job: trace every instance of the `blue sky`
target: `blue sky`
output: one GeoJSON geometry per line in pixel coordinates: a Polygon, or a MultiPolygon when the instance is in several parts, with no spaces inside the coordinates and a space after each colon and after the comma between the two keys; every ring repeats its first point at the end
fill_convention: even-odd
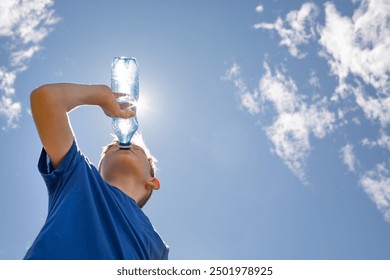
{"type": "MultiPolygon", "coordinates": [[[[0,3],[0,179],[0,259],[21,259],[45,220],[47,208],[46,189],[36,167],[41,145],[32,120],[29,105],[29,92],[39,85],[55,82],[71,82],[110,85],[110,64],[113,56],[135,56],[140,64],[140,96],[143,105],[138,111],[140,129],[148,146],[159,161],[159,176],[162,186],[144,209],[164,240],[171,246],[170,259],[390,259],[390,138],[389,23],[390,5],[386,0],[322,1],[138,1],[93,1],[53,1],[47,0],[22,2],[7,0],[0,3]]],[[[98,163],[101,148],[112,139],[110,121],[99,108],[83,107],[71,112],[70,117],[79,146],[94,164],[98,163]]]]}

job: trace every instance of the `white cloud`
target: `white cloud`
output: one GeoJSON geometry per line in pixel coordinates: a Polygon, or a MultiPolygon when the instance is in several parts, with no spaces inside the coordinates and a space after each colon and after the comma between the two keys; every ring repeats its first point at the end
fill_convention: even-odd
{"type": "Polygon", "coordinates": [[[276,30],[281,38],[280,45],[284,45],[288,47],[290,54],[298,58],[303,58],[306,54],[299,51],[298,46],[302,44],[308,44],[310,39],[315,36],[314,25],[314,21],[318,14],[318,9],[316,5],[312,3],[304,3],[298,11],[290,11],[287,15],[284,21],[279,17],[277,19],[274,23],[259,23],[254,25],[254,29],[261,29],[276,30]]]}
{"type": "Polygon", "coordinates": [[[277,115],[273,124],[266,128],[267,135],[273,144],[275,153],[279,156],[294,174],[304,182],[306,182],[305,169],[306,160],[311,150],[310,135],[321,138],[333,130],[333,124],[335,120],[335,115],[326,109],[326,103],[325,99],[320,101],[315,104],[309,105],[303,101],[296,85],[292,79],[285,76],[282,72],[278,71],[273,75],[268,65],[264,64],[266,72],[261,79],[259,85],[259,89],[263,102],[270,102],[274,105],[277,115]]]}
{"type": "Polygon", "coordinates": [[[384,148],[390,151],[390,136],[388,135],[382,130],[381,132],[380,130],[380,134],[378,139],[373,141],[368,139],[369,138],[364,138],[362,141],[362,145],[364,146],[375,147],[379,147],[384,148]]]}
{"type": "MultiPolygon", "coordinates": [[[[354,0],[354,9],[351,16],[344,15],[337,10],[335,2],[328,1],[322,6],[317,6],[311,2],[303,4],[300,9],[288,12],[286,16],[279,16],[274,22],[254,24],[254,28],[276,31],[280,38],[279,46],[288,48],[289,54],[303,60],[293,60],[294,63],[306,63],[303,47],[310,44],[310,48],[320,50],[309,59],[325,59],[329,67],[329,72],[334,79],[319,80],[324,76],[320,64],[313,60],[305,66],[315,64],[319,67],[311,71],[310,76],[303,82],[311,87],[310,95],[304,95],[297,86],[297,82],[288,76],[288,70],[284,66],[272,72],[268,64],[264,63],[265,72],[260,78],[259,87],[250,92],[242,78],[238,64],[232,67],[230,76],[240,94],[240,105],[253,115],[261,113],[267,114],[270,103],[274,109],[271,123],[263,127],[275,153],[302,182],[306,182],[306,163],[312,149],[313,137],[321,139],[337,129],[352,128],[343,130],[342,134],[347,136],[352,131],[359,130],[359,134],[367,135],[360,143],[350,143],[338,148],[342,162],[355,174],[366,192],[384,215],[386,220],[390,221],[390,168],[383,163],[384,159],[376,159],[376,167],[368,171],[364,169],[363,160],[358,157],[362,153],[357,149],[377,147],[385,149],[378,157],[387,157],[390,150],[390,137],[388,129],[390,124],[390,83],[389,79],[390,67],[390,5],[388,0],[354,0]],[[377,139],[373,139],[368,134],[379,130],[377,139]],[[323,9],[324,20],[318,16],[320,9],[323,9]],[[331,106],[335,113],[327,109],[331,106]]],[[[292,63],[288,58],[283,57],[283,63],[292,63]]],[[[303,69],[298,66],[293,69],[303,69]]]]}
{"type": "Polygon", "coordinates": [[[263,63],[266,72],[261,79],[259,86],[263,100],[270,102],[274,104],[276,110],[279,114],[284,113],[292,113],[296,110],[299,105],[299,98],[297,95],[297,87],[293,80],[287,77],[280,71],[276,71],[275,75],[273,75],[270,68],[267,63],[263,63]]]}
{"type": "MultiPolygon", "coordinates": [[[[10,97],[2,96],[1,95],[0,106],[0,115],[5,115],[7,118],[7,127],[9,127],[13,128],[17,127],[15,121],[19,120],[21,111],[21,103],[19,102],[14,102],[10,97]]],[[[3,127],[4,131],[5,127],[3,127]]]]}
{"type": "Polygon", "coordinates": [[[232,67],[227,70],[225,74],[222,78],[224,80],[231,80],[235,78],[240,76],[240,68],[238,64],[237,63],[233,63],[232,67]]]}
{"type": "MultiPolygon", "coordinates": [[[[15,122],[20,119],[21,110],[21,106],[20,102],[13,102],[12,96],[16,93],[13,87],[16,77],[16,72],[7,72],[4,67],[0,67],[0,116],[4,116],[7,120],[7,127],[15,128],[16,126],[15,122]]],[[[5,128],[3,125],[2,129],[4,130],[5,128]]]]}
{"type": "Polygon", "coordinates": [[[279,115],[275,121],[271,126],[266,128],[267,135],[273,144],[275,153],[280,157],[287,166],[302,182],[306,182],[305,169],[305,163],[310,150],[309,132],[308,128],[305,124],[304,116],[298,113],[284,113],[279,115]]]}
{"type": "Polygon", "coordinates": [[[320,88],[320,82],[318,77],[315,71],[313,70],[312,69],[310,73],[309,84],[314,88],[320,88]]]}
{"type": "Polygon", "coordinates": [[[382,131],[380,137],[377,141],[376,143],[379,147],[386,148],[390,151],[390,136],[386,134],[382,131]]]}
{"type": "Polygon", "coordinates": [[[21,103],[14,101],[15,97],[15,90],[14,85],[18,74],[27,69],[27,65],[29,61],[41,48],[40,44],[52,29],[53,25],[57,23],[59,18],[54,15],[53,4],[53,0],[32,0],[28,1],[10,0],[2,0],[0,3],[0,37],[5,44],[3,49],[9,52],[9,59],[8,63],[4,61],[0,66],[0,117],[5,117],[7,125],[2,127],[16,127],[21,114],[21,103]]]}
{"type": "Polygon", "coordinates": [[[256,92],[253,94],[249,92],[246,92],[241,95],[241,105],[249,111],[249,113],[254,114],[256,114],[260,112],[260,108],[258,100],[258,93],[256,92]]]}
{"type": "Polygon", "coordinates": [[[381,95],[377,96],[368,96],[364,91],[363,87],[354,87],[348,86],[348,87],[355,97],[356,102],[360,107],[363,111],[367,119],[372,120],[379,120],[380,124],[384,127],[390,124],[390,97],[381,95]]]}
{"type": "Polygon", "coordinates": [[[240,96],[241,106],[247,110],[252,114],[258,114],[265,105],[271,103],[275,109],[276,115],[273,122],[270,126],[264,128],[268,137],[273,145],[273,150],[283,161],[288,167],[302,182],[306,183],[305,168],[306,161],[311,149],[310,137],[322,138],[334,129],[335,114],[327,110],[327,103],[325,97],[313,104],[309,104],[303,101],[302,94],[298,94],[298,88],[295,82],[281,71],[276,70],[274,75],[268,64],[264,63],[265,74],[260,79],[258,89],[255,89],[253,93],[249,92],[246,85],[242,80],[239,66],[235,64],[227,71],[224,79],[233,81],[234,85],[238,89],[240,96]]]}
{"type": "Polygon", "coordinates": [[[261,13],[265,10],[264,9],[263,5],[259,4],[256,8],[256,10],[255,8],[256,12],[261,13]]]}
{"type": "Polygon", "coordinates": [[[360,180],[360,184],[363,186],[364,190],[374,202],[379,210],[381,211],[386,221],[390,221],[390,176],[388,168],[382,163],[379,164],[377,164],[375,168],[365,173],[360,180]]]}
{"type": "Polygon", "coordinates": [[[18,68],[18,72],[24,71],[26,69],[27,65],[26,66],[27,63],[34,54],[40,50],[40,46],[36,45],[31,46],[31,47],[13,52],[10,57],[10,63],[12,67],[14,67],[18,68]]]}
{"type": "Polygon", "coordinates": [[[390,57],[388,54],[390,47],[390,30],[388,24],[390,17],[390,6],[387,0],[362,0],[361,4],[354,13],[352,18],[341,15],[337,10],[334,4],[330,2],[325,3],[325,25],[321,27],[319,32],[320,36],[319,44],[324,48],[320,54],[327,58],[331,69],[331,73],[337,76],[339,81],[338,93],[343,93],[348,87],[346,80],[350,74],[360,78],[367,84],[371,85],[377,90],[383,93],[389,90],[389,83],[388,74],[390,70],[390,57]]]}
{"type": "Polygon", "coordinates": [[[256,114],[260,112],[260,108],[258,92],[256,90],[254,93],[250,93],[248,90],[246,85],[242,79],[239,65],[235,63],[233,63],[232,67],[226,71],[225,75],[221,78],[224,80],[228,80],[233,82],[235,86],[238,90],[240,95],[240,103],[242,107],[246,109],[252,114],[256,114]]]}
{"type": "Polygon", "coordinates": [[[353,145],[349,144],[348,144],[341,148],[340,152],[344,163],[348,168],[349,171],[353,172],[355,171],[356,159],[353,149],[353,145]]]}
{"type": "Polygon", "coordinates": [[[13,86],[14,83],[16,78],[16,74],[13,72],[8,72],[4,67],[0,67],[0,89],[4,91],[5,95],[8,96],[13,95],[15,92],[13,86]]]}
{"type": "Polygon", "coordinates": [[[2,19],[0,23],[0,37],[7,37],[20,40],[24,44],[32,43],[36,44],[42,41],[50,31],[52,25],[58,22],[58,17],[55,16],[52,8],[53,0],[32,0],[28,1],[10,0],[3,0],[0,4],[0,18],[2,19]]]}

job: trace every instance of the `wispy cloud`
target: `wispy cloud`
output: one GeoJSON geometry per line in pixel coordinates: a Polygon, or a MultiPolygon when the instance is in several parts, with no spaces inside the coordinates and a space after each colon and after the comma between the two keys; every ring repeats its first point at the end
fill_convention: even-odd
{"type": "Polygon", "coordinates": [[[259,86],[259,90],[263,101],[272,103],[277,113],[275,120],[272,125],[266,128],[267,135],[273,144],[275,153],[281,157],[290,170],[304,182],[306,182],[305,170],[306,160],[311,148],[310,137],[322,138],[328,133],[332,131],[335,118],[334,114],[326,108],[326,99],[310,104],[304,101],[303,94],[298,94],[298,88],[295,82],[278,70],[273,75],[269,66],[265,62],[264,66],[266,73],[262,76],[259,86]]]}
{"type": "Polygon", "coordinates": [[[274,23],[259,23],[254,25],[254,29],[264,29],[273,30],[277,31],[281,39],[280,44],[288,47],[290,54],[296,57],[301,58],[305,57],[305,53],[302,52],[298,49],[299,45],[308,44],[310,39],[315,35],[314,28],[315,27],[314,23],[316,18],[318,14],[318,9],[316,5],[312,3],[306,3],[302,5],[300,10],[296,11],[296,10],[289,12],[284,20],[279,17],[277,19],[274,23]]]}
{"type": "Polygon", "coordinates": [[[265,10],[264,9],[263,5],[259,4],[256,8],[256,10],[255,8],[256,12],[261,13],[265,10]]]}
{"type": "MultiPolygon", "coordinates": [[[[13,101],[13,97],[15,93],[14,84],[16,77],[16,71],[9,71],[4,67],[0,66],[0,97],[1,95],[0,104],[0,117],[5,117],[6,119],[7,127],[12,127],[12,128],[16,127],[16,122],[19,118],[21,113],[21,103],[13,101]]],[[[5,128],[3,125],[3,129],[5,128]]]]}
{"type": "Polygon", "coordinates": [[[241,106],[246,109],[252,114],[256,114],[260,112],[260,103],[258,99],[259,95],[257,91],[253,93],[249,92],[247,87],[243,80],[242,81],[240,67],[236,62],[231,67],[231,68],[227,70],[225,74],[222,78],[224,80],[232,81],[238,90],[240,97],[241,102],[241,106]]]}
{"type": "Polygon", "coordinates": [[[375,168],[366,172],[361,178],[360,183],[363,187],[365,191],[374,202],[379,210],[381,211],[384,217],[388,221],[390,221],[390,172],[383,162],[379,164],[377,164],[375,168]]]}
{"type": "MultiPolygon", "coordinates": [[[[339,148],[342,163],[351,171],[383,214],[386,220],[390,221],[390,168],[379,159],[370,167],[365,167],[357,155],[365,153],[355,153],[357,149],[372,148],[384,149],[383,154],[390,152],[390,137],[387,132],[390,122],[390,57],[389,53],[390,45],[390,3],[386,0],[363,0],[354,2],[356,8],[350,16],[342,15],[333,2],[326,2],[322,7],[310,2],[305,3],[297,10],[289,11],[285,17],[280,16],[273,22],[261,22],[254,25],[255,29],[276,31],[280,38],[279,44],[282,48],[287,47],[288,54],[294,58],[295,66],[310,58],[327,62],[329,74],[335,78],[333,83],[326,82],[326,88],[334,87],[328,98],[324,94],[325,84],[317,73],[317,69],[312,69],[306,83],[310,88],[298,87],[301,83],[296,82],[289,74],[289,69],[279,62],[279,67],[270,67],[268,61],[263,63],[264,73],[259,79],[259,86],[253,90],[248,90],[243,78],[238,64],[234,64],[227,76],[229,80],[233,81],[239,93],[241,107],[254,115],[261,114],[269,114],[269,104],[274,109],[271,125],[265,125],[262,119],[263,128],[272,145],[272,150],[302,182],[306,183],[306,163],[312,149],[313,138],[321,139],[338,129],[359,125],[371,125],[370,132],[378,130],[378,138],[373,140],[371,135],[364,136],[355,143],[342,143],[339,148]],[[303,46],[310,47],[311,53],[304,53],[303,46]],[[302,93],[302,88],[309,90],[308,94],[302,93]]],[[[261,5],[255,8],[263,12],[261,5]]],[[[285,56],[282,63],[289,60],[285,56]]],[[[344,135],[349,138],[345,129],[344,135]]]]}
{"type": "Polygon", "coordinates": [[[390,30],[388,25],[390,18],[390,6],[388,0],[362,0],[360,6],[354,12],[352,17],[342,16],[331,1],[325,4],[325,25],[320,27],[319,35],[320,37],[319,42],[323,49],[321,53],[328,61],[332,73],[338,77],[339,81],[337,92],[341,94],[348,89],[347,78],[350,75],[360,78],[364,83],[372,86],[377,90],[382,93],[386,92],[390,89],[389,84],[388,74],[390,70],[390,57],[388,54],[390,47],[390,30]]]}
{"type": "Polygon", "coordinates": [[[0,66],[0,117],[6,118],[6,125],[2,127],[4,129],[8,127],[15,128],[21,115],[22,106],[20,102],[15,101],[15,89],[14,87],[17,76],[20,72],[25,71],[31,57],[41,49],[41,42],[51,31],[54,25],[58,22],[59,18],[54,15],[53,0],[33,0],[29,1],[7,0],[0,1],[0,38],[3,39],[2,47],[8,54],[8,62],[4,61],[0,66]]]}
{"type": "Polygon", "coordinates": [[[387,127],[390,123],[390,97],[385,95],[379,94],[375,96],[368,96],[363,87],[359,86],[355,86],[347,85],[346,88],[348,88],[351,93],[355,96],[356,104],[358,104],[364,113],[367,119],[372,120],[378,120],[382,127],[387,127]]]}
{"type": "Polygon", "coordinates": [[[305,169],[306,161],[311,149],[310,138],[313,136],[317,138],[322,138],[334,129],[335,115],[327,109],[327,104],[326,97],[315,102],[309,103],[302,98],[303,94],[299,94],[297,85],[291,78],[278,69],[273,74],[268,64],[264,62],[263,66],[265,70],[265,74],[261,77],[258,88],[251,93],[243,83],[238,65],[234,64],[231,69],[227,71],[225,78],[233,81],[240,94],[241,106],[253,114],[260,113],[262,108],[269,104],[274,107],[276,115],[272,124],[264,127],[267,136],[273,145],[273,150],[283,161],[288,167],[302,182],[307,183],[305,173],[305,169]]]}
{"type": "Polygon", "coordinates": [[[382,129],[379,134],[379,138],[376,140],[369,140],[368,138],[364,138],[362,141],[362,145],[372,147],[377,147],[384,148],[390,151],[390,136],[386,134],[382,129]]]}
{"type": "Polygon", "coordinates": [[[344,163],[344,164],[348,167],[349,171],[353,172],[355,171],[356,159],[353,148],[353,145],[349,144],[346,145],[340,149],[341,156],[344,163]]]}
{"type": "Polygon", "coordinates": [[[310,73],[309,84],[314,88],[320,88],[320,81],[315,71],[313,70],[312,69],[310,73]]]}

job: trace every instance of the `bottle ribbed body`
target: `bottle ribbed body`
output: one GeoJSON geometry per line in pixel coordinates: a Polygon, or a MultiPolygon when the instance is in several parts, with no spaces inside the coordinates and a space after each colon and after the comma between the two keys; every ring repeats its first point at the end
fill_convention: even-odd
{"type": "MultiPolygon", "coordinates": [[[[131,57],[114,57],[111,67],[111,88],[113,93],[118,93],[117,100],[118,103],[122,109],[130,109],[136,112],[136,107],[139,96],[139,81],[138,64],[135,58],[131,57]]],[[[136,116],[128,119],[116,118],[112,118],[112,128],[117,137],[122,148],[129,148],[131,139],[138,128],[138,121],[136,116]]]]}

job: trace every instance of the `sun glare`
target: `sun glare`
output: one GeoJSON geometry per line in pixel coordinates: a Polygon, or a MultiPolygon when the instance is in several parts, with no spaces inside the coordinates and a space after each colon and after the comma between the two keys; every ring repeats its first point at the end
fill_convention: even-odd
{"type": "Polygon", "coordinates": [[[148,113],[146,112],[150,110],[150,106],[148,97],[143,94],[139,96],[139,99],[137,103],[136,102],[137,112],[138,113],[143,115],[148,113]]]}

